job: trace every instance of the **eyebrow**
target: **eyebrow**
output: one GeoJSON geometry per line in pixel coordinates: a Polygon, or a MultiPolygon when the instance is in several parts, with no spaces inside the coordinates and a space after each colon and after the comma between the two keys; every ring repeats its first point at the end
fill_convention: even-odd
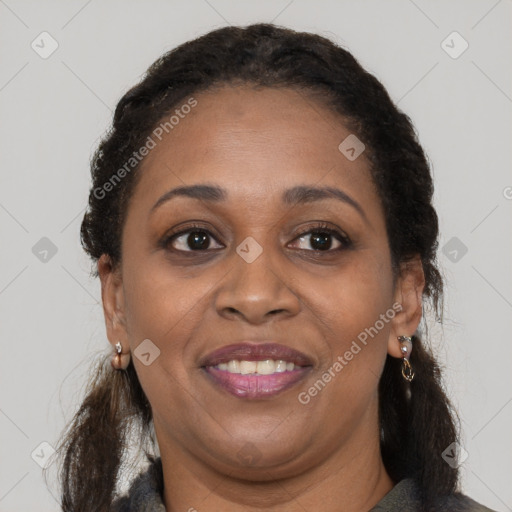
{"type": "MultiPolygon", "coordinates": [[[[368,220],[364,211],[360,204],[343,191],[333,187],[326,186],[322,187],[300,186],[296,186],[285,191],[282,196],[282,200],[284,204],[292,206],[327,199],[336,199],[353,207],[363,218],[367,223],[368,220]]],[[[153,206],[150,211],[151,213],[165,203],[176,197],[187,197],[209,202],[219,202],[226,201],[228,197],[227,191],[219,186],[202,184],[198,185],[183,186],[172,189],[161,196],[153,206]]]]}

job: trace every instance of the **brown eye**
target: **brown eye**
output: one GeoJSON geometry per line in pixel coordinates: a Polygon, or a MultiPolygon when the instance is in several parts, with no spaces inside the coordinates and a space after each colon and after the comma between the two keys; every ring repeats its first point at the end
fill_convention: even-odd
{"type": "Polygon", "coordinates": [[[350,241],[347,236],[340,232],[326,227],[321,227],[319,228],[312,229],[299,235],[294,242],[296,248],[304,250],[321,252],[336,251],[350,246],[350,241]]]}
{"type": "Polygon", "coordinates": [[[333,246],[333,243],[337,244],[334,249],[340,248],[341,244],[339,240],[335,240],[333,235],[329,233],[323,232],[315,232],[300,237],[297,239],[304,243],[304,247],[299,247],[299,248],[311,250],[324,251],[330,250],[333,246]]]}
{"type": "Polygon", "coordinates": [[[193,230],[184,231],[174,235],[169,238],[166,243],[166,246],[172,246],[173,250],[190,252],[193,251],[203,251],[209,249],[217,249],[222,247],[208,231],[204,230],[192,229],[193,230]]]}

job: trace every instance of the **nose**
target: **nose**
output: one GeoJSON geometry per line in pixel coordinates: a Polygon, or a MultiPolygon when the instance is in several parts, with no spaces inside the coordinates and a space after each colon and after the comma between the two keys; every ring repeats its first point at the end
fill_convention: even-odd
{"type": "Polygon", "coordinates": [[[216,296],[215,302],[218,314],[224,318],[233,320],[238,318],[252,324],[262,324],[275,318],[295,316],[300,310],[300,300],[290,287],[290,275],[275,265],[272,265],[267,250],[263,252],[255,261],[248,263],[237,254],[233,255],[234,260],[232,269],[222,281],[221,287],[216,296]]]}

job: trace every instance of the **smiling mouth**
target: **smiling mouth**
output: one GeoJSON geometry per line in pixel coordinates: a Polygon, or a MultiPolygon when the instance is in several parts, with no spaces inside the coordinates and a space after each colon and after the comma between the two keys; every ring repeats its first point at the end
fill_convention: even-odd
{"type": "Polygon", "coordinates": [[[211,383],[221,390],[239,398],[252,399],[270,398],[290,388],[305,378],[312,368],[313,363],[308,356],[288,346],[270,342],[244,342],[226,346],[216,350],[201,360],[200,367],[211,383]]]}
{"type": "Polygon", "coordinates": [[[213,383],[234,396],[247,399],[260,399],[274,396],[290,388],[305,378],[312,366],[299,366],[290,361],[269,359],[260,361],[240,360],[231,360],[226,363],[220,363],[214,366],[207,366],[201,367],[213,383]]]}

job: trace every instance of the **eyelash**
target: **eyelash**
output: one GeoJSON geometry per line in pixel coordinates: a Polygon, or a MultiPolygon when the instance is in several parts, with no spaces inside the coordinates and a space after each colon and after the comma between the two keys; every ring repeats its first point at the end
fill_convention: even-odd
{"type": "MultiPolygon", "coordinates": [[[[331,228],[326,223],[320,223],[313,227],[309,227],[296,235],[293,241],[300,239],[306,235],[323,234],[329,235],[338,240],[342,245],[335,249],[320,250],[318,249],[296,249],[298,250],[311,253],[334,253],[342,251],[351,247],[353,243],[348,236],[342,232],[331,228]]],[[[185,250],[169,248],[169,244],[176,239],[195,231],[203,233],[212,238],[218,243],[217,239],[209,230],[198,224],[191,224],[185,229],[175,233],[171,233],[164,237],[160,243],[161,247],[168,251],[182,253],[190,253],[190,255],[195,255],[218,249],[192,250],[185,251],[185,250]]]]}

